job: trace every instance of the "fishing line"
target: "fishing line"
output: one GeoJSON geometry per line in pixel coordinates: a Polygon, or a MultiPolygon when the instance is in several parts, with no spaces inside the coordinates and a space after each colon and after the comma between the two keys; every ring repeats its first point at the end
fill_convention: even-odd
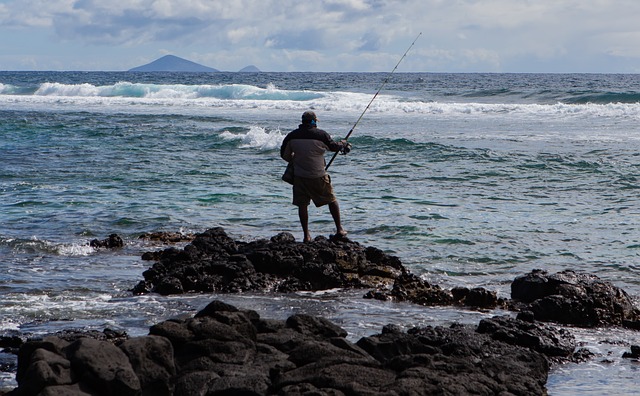
{"type": "MultiPolygon", "coordinates": [[[[362,118],[369,108],[372,103],[386,84],[391,76],[395,71],[418,39],[422,35],[421,31],[405,52],[393,69],[387,76],[383,82],[375,93],[370,101],[366,107],[343,140],[347,141],[362,118]]],[[[328,164],[326,165],[325,170],[326,172],[338,154],[339,152],[335,152],[328,164]]]]}

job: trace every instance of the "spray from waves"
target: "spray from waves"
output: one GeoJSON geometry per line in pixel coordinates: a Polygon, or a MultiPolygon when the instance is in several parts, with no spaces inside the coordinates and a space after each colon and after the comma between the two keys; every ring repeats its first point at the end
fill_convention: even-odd
{"type": "Polygon", "coordinates": [[[267,151],[279,149],[285,135],[278,129],[268,131],[264,128],[256,126],[252,126],[247,133],[233,133],[229,131],[225,131],[220,134],[220,138],[226,141],[240,141],[240,148],[254,148],[260,151],[267,151]]]}

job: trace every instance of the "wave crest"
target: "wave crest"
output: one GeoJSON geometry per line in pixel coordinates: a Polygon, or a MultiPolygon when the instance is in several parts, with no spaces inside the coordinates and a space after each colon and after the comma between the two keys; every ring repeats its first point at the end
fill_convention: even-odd
{"type": "MultiPolygon", "coordinates": [[[[277,100],[304,101],[322,98],[324,94],[318,92],[299,90],[281,90],[270,84],[265,88],[243,84],[211,85],[158,84],[133,83],[129,82],[119,82],[113,85],[97,86],[88,83],[78,84],[66,84],[56,83],[42,83],[34,93],[35,96],[91,97],[153,98],[158,99],[186,99],[211,98],[225,100],[277,100]]],[[[0,85],[0,93],[12,93],[0,85]]]]}
{"type": "MultiPolygon", "coordinates": [[[[198,84],[194,85],[139,83],[121,81],[111,85],[73,84],[57,82],[44,83],[28,90],[8,84],[0,84],[0,104],[54,104],[109,107],[128,106],[143,106],[150,109],[157,107],[193,108],[210,107],[238,110],[247,109],[288,111],[293,110],[299,111],[301,107],[327,111],[358,114],[363,110],[371,98],[369,94],[345,91],[310,91],[302,89],[281,89],[272,84],[263,87],[247,84],[198,84]]],[[[385,93],[378,96],[369,109],[369,113],[446,117],[474,117],[514,115],[520,117],[618,117],[636,119],[640,118],[640,93],[608,93],[590,92],[578,93],[558,92],[552,95],[554,102],[531,103],[519,103],[501,90],[482,92],[476,95],[467,94],[443,99],[421,91],[414,96],[398,96],[385,93]],[[504,98],[502,103],[495,102],[496,98],[504,98]],[[491,102],[483,102],[483,98],[491,98],[491,102]],[[466,101],[473,96],[475,101],[466,101]]]]}

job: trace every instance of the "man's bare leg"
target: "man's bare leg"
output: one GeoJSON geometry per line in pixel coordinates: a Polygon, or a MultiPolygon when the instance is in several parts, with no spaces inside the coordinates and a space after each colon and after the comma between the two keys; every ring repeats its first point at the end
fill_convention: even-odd
{"type": "Polygon", "coordinates": [[[300,221],[303,231],[303,241],[306,242],[311,242],[312,240],[308,227],[308,221],[309,217],[308,212],[308,206],[304,205],[300,205],[299,207],[298,205],[298,212],[300,221]]]}
{"type": "Polygon", "coordinates": [[[337,232],[336,231],[336,236],[345,237],[347,234],[346,230],[343,227],[341,223],[341,219],[339,206],[338,201],[334,201],[329,204],[329,209],[335,223],[337,232]]]}

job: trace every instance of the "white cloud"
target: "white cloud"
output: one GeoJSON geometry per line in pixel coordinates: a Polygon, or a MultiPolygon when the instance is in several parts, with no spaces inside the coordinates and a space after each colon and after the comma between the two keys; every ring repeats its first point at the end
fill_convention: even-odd
{"type": "MultiPolygon", "coordinates": [[[[359,70],[380,71],[389,70],[420,30],[424,33],[405,65],[417,71],[520,71],[507,68],[526,63],[563,71],[577,59],[608,57],[619,62],[610,64],[622,71],[639,60],[640,52],[636,47],[640,33],[636,19],[640,11],[640,3],[635,0],[460,0],[328,0],[309,2],[294,0],[242,0],[228,1],[192,0],[20,0],[5,0],[0,6],[0,35],[11,30],[28,36],[34,28],[49,28],[48,37],[41,47],[32,46],[30,59],[38,59],[43,48],[69,43],[104,52],[104,62],[120,63],[123,70],[137,65],[129,55],[134,51],[136,60],[146,54],[146,61],[151,61],[165,50],[180,56],[191,54],[200,59],[212,59],[210,66],[227,70],[237,69],[251,63],[265,70],[359,70]]],[[[83,50],[65,54],[67,62],[82,63],[83,50]]],[[[4,45],[0,61],[13,55],[10,43],[4,45]]]]}

